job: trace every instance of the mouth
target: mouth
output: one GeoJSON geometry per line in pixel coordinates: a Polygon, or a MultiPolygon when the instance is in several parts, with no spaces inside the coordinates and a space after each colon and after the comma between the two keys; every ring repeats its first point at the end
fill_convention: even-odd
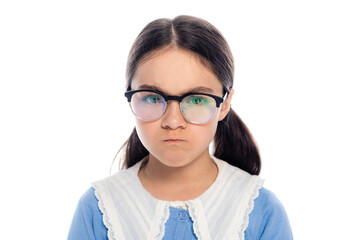
{"type": "Polygon", "coordinates": [[[186,141],[182,139],[165,139],[164,142],[171,143],[180,143],[186,141]]]}

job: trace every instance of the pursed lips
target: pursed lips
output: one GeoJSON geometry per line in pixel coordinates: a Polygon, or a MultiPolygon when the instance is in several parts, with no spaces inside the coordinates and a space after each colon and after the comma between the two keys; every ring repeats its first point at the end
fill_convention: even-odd
{"type": "Polygon", "coordinates": [[[172,139],[165,139],[164,142],[173,143],[178,143],[186,141],[182,139],[170,138],[172,139]]]}

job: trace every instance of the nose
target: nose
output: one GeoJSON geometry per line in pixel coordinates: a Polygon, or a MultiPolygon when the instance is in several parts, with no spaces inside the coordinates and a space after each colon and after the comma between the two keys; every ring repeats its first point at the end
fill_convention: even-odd
{"type": "Polygon", "coordinates": [[[168,101],[166,110],[162,118],[162,122],[161,124],[163,128],[175,129],[180,128],[185,128],[186,124],[186,121],[183,116],[180,109],[180,103],[177,101],[168,101]]]}

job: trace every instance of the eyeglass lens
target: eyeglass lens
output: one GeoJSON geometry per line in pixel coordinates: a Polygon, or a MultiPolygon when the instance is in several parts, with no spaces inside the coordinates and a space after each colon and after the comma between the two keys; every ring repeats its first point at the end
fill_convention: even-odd
{"type": "MultiPolygon", "coordinates": [[[[189,95],[182,100],[180,104],[180,108],[183,115],[186,120],[193,123],[198,124],[204,124],[212,119],[216,111],[216,102],[212,97],[204,95],[189,95]]],[[[153,121],[161,117],[165,111],[166,107],[166,102],[164,98],[160,95],[153,92],[147,92],[144,91],[133,94],[131,101],[131,106],[132,110],[137,117],[145,121],[153,121]]]]}

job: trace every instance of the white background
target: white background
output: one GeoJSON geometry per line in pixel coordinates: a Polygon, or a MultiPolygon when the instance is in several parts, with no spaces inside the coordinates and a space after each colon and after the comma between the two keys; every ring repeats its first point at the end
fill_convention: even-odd
{"type": "Polygon", "coordinates": [[[263,164],[261,176],[266,179],[266,187],[275,192],[285,206],[290,219],[295,239],[359,239],[359,154],[360,118],[359,114],[360,50],[360,10],[358,1],[322,1],[318,0],[286,1],[192,1],[95,1],[91,0],[51,1],[9,1],[0,2],[0,129],[1,239],[65,239],[78,200],[92,181],[108,176],[114,156],[133,128],[133,118],[123,95],[125,83],[125,64],[131,44],[144,26],[152,20],[163,17],[172,18],[180,14],[194,15],[208,20],[222,32],[231,46],[236,63],[234,108],[251,130],[260,148],[263,164]]]}

